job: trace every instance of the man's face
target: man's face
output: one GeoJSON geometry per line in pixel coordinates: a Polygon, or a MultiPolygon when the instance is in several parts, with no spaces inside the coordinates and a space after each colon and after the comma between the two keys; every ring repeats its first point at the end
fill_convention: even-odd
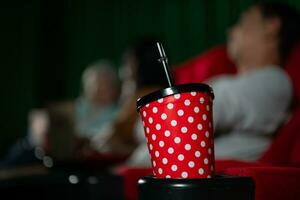
{"type": "Polygon", "coordinates": [[[251,7],[242,14],[238,22],[229,30],[228,35],[228,49],[229,55],[233,61],[237,61],[250,52],[258,48],[262,44],[263,44],[266,38],[265,27],[266,22],[263,17],[258,7],[251,7]]]}
{"type": "Polygon", "coordinates": [[[84,92],[86,97],[92,104],[97,105],[105,105],[114,103],[115,99],[116,92],[117,92],[114,84],[110,77],[108,76],[104,73],[98,73],[100,74],[95,74],[90,77],[89,78],[85,86],[84,92]]]}

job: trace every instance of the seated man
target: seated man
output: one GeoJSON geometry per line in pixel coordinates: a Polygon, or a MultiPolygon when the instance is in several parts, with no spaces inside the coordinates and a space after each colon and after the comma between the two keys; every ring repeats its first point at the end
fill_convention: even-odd
{"type": "Polygon", "coordinates": [[[270,3],[259,3],[249,8],[241,17],[237,24],[232,27],[228,34],[228,49],[229,55],[236,65],[238,69],[238,75],[218,77],[208,82],[213,87],[215,95],[214,108],[214,124],[216,132],[215,149],[216,159],[225,158],[252,160],[256,160],[264,152],[271,142],[273,135],[282,123],[288,118],[292,97],[292,87],[291,82],[288,76],[282,68],[293,47],[298,41],[300,37],[300,15],[296,10],[286,5],[270,3]]]}

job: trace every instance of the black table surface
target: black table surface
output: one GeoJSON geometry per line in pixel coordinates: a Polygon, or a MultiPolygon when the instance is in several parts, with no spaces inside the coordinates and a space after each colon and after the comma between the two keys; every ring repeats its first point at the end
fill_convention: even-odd
{"type": "Polygon", "coordinates": [[[27,166],[9,169],[4,169],[0,170],[0,189],[0,193],[3,199],[20,199],[43,200],[62,199],[66,200],[70,199],[75,200],[111,200],[124,200],[123,181],[122,177],[113,174],[105,170],[90,170],[80,167],[76,169],[76,167],[69,168],[64,168],[46,169],[42,166],[32,165],[34,166],[27,166]]]}

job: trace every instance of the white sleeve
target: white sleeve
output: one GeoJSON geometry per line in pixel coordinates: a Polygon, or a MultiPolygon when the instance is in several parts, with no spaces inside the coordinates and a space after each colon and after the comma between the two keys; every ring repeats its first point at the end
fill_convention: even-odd
{"type": "Polygon", "coordinates": [[[216,130],[225,130],[232,129],[239,121],[243,116],[245,112],[242,105],[244,105],[243,101],[240,97],[236,87],[232,83],[234,79],[227,77],[222,77],[210,83],[212,87],[214,92],[215,98],[213,102],[213,116],[214,126],[216,130]]]}
{"type": "Polygon", "coordinates": [[[269,134],[275,131],[287,116],[288,111],[292,96],[292,86],[290,80],[283,70],[277,67],[270,68],[255,72],[248,75],[241,75],[236,77],[223,77],[211,82],[215,95],[213,110],[214,123],[216,131],[221,130],[236,130],[242,132],[255,132],[265,134],[269,134]]]}

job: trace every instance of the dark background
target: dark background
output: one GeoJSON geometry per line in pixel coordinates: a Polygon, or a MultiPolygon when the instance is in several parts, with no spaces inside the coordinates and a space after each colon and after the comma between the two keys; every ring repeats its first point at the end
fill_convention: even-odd
{"type": "MultiPolygon", "coordinates": [[[[122,53],[128,44],[138,38],[147,35],[153,35],[161,38],[166,48],[171,64],[177,64],[198,54],[208,48],[225,42],[225,31],[238,18],[239,14],[257,0],[10,0],[0,2],[0,23],[1,27],[0,40],[1,57],[0,64],[1,68],[0,135],[0,156],[4,154],[8,147],[20,137],[26,134],[27,113],[32,108],[45,106],[47,102],[66,99],[73,99],[78,96],[81,72],[88,64],[102,58],[110,59],[118,66],[121,60],[122,53]]],[[[282,0],[300,8],[300,0],[282,0]]]]}

